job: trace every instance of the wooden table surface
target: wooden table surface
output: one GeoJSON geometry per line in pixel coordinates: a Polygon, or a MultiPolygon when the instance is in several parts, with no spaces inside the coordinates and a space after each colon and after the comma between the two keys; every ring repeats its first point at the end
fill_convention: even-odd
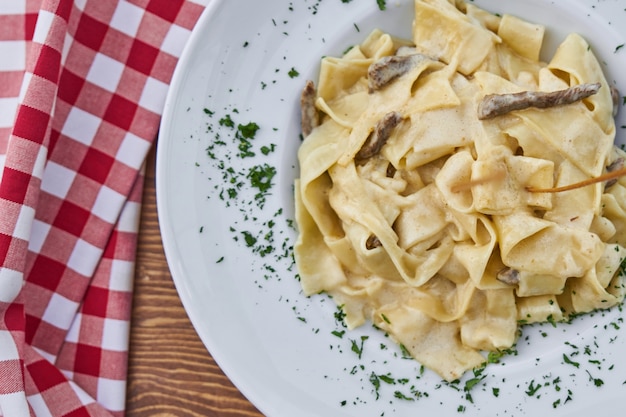
{"type": "Polygon", "coordinates": [[[257,417],[262,415],[233,385],[216,364],[198,337],[184,310],[173,283],[163,250],[156,209],[155,180],[155,152],[153,148],[148,157],[137,255],[131,328],[127,396],[127,417],[182,416],[200,416],[257,417]]]}

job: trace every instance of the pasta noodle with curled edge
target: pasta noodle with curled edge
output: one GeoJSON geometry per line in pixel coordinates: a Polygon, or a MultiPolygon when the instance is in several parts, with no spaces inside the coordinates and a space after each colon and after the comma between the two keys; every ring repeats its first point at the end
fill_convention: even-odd
{"type": "Polygon", "coordinates": [[[523,323],[568,320],[572,315],[614,306],[624,299],[624,281],[619,269],[626,254],[626,180],[592,184],[561,192],[536,192],[596,178],[626,159],[626,154],[614,146],[615,129],[611,91],[598,62],[584,39],[575,33],[566,37],[548,63],[538,60],[545,28],[510,15],[496,16],[473,5],[449,0],[416,0],[412,39],[402,40],[377,29],[341,57],[323,57],[314,99],[304,113],[319,117],[299,149],[300,176],[295,183],[296,218],[299,234],[295,247],[295,258],[305,294],[328,293],[344,311],[350,329],[370,321],[407,349],[415,359],[450,382],[486,362],[486,352],[512,348],[523,323]],[[493,94],[560,91],[585,83],[599,83],[598,93],[572,103],[548,108],[524,108],[481,121],[476,114],[483,97],[493,94]],[[365,143],[369,151],[360,152],[365,143]]]}

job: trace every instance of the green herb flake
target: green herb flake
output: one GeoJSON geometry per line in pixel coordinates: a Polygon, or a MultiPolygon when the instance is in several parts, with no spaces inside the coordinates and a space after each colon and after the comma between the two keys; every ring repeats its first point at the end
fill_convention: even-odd
{"type": "Polygon", "coordinates": [[[563,359],[564,363],[569,364],[577,368],[581,367],[580,366],[580,363],[573,361],[565,354],[563,354],[563,359]]]}
{"type": "Polygon", "coordinates": [[[386,10],[386,0],[376,0],[379,8],[382,11],[386,10]]]}
{"type": "Polygon", "coordinates": [[[300,75],[298,71],[294,68],[293,67],[289,70],[288,75],[291,78],[295,78],[299,76],[300,75]]]}

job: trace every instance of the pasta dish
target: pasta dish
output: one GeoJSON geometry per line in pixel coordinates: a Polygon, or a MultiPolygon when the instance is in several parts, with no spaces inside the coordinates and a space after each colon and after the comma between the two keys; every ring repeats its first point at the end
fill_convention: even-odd
{"type": "Polygon", "coordinates": [[[370,321],[404,347],[416,360],[450,382],[486,362],[486,352],[497,352],[515,346],[521,324],[566,321],[575,315],[618,305],[625,295],[620,265],[626,256],[626,179],[622,179],[625,153],[614,145],[616,97],[588,43],[575,32],[566,37],[548,61],[539,57],[546,28],[510,15],[496,16],[472,4],[451,0],[416,0],[412,39],[400,39],[377,29],[341,57],[323,57],[317,82],[307,82],[302,94],[302,130],[304,139],[299,150],[300,175],[295,184],[296,218],[299,234],[294,253],[304,294],[326,293],[344,310],[346,323],[351,329],[370,321]]]}

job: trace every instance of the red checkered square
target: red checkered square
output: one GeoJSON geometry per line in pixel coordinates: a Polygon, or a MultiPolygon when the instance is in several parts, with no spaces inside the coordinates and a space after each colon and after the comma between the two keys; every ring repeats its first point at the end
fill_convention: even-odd
{"type": "Polygon", "coordinates": [[[65,376],[47,361],[43,359],[27,365],[27,369],[30,374],[38,377],[34,381],[39,391],[43,392],[60,384],[66,381],[65,376]]]}
{"type": "Polygon", "coordinates": [[[94,376],[98,376],[100,374],[101,364],[101,355],[102,353],[101,348],[82,344],[78,344],[76,347],[76,356],[74,368],[75,372],[94,376]]]}
{"type": "Polygon", "coordinates": [[[137,110],[137,104],[126,99],[120,95],[114,94],[108,106],[103,118],[107,121],[125,130],[129,130],[137,110]]]}
{"type": "Polygon", "coordinates": [[[18,303],[14,303],[6,307],[2,303],[2,308],[4,311],[4,324],[7,330],[13,332],[13,336],[14,340],[18,343],[24,340],[24,335],[25,326],[24,321],[24,316],[25,316],[23,304],[18,303]]]}
{"type": "Polygon", "coordinates": [[[64,1],[62,0],[58,2],[57,7],[53,10],[49,10],[54,12],[54,14],[65,20],[68,20],[72,11],[73,5],[74,7],[74,2],[72,1],[64,1]]]}
{"type": "Polygon", "coordinates": [[[78,42],[94,51],[98,51],[103,43],[106,34],[108,30],[108,25],[86,14],[82,14],[74,35],[74,39],[78,42]]]}
{"type": "Polygon", "coordinates": [[[135,40],[131,48],[128,59],[126,63],[128,66],[145,74],[150,74],[155,63],[156,59],[159,54],[159,50],[153,46],[140,40],[135,40]]]}
{"type": "Polygon", "coordinates": [[[32,40],[34,35],[35,27],[37,20],[37,14],[33,13],[27,13],[25,16],[25,20],[24,24],[25,30],[25,39],[28,40],[32,40]]]}
{"type": "Polygon", "coordinates": [[[58,81],[60,61],[61,61],[61,56],[60,52],[46,45],[41,45],[38,58],[32,71],[35,75],[39,76],[55,83],[58,81]]]}
{"type": "Polygon", "coordinates": [[[36,257],[27,280],[31,283],[47,289],[51,291],[55,291],[66,268],[65,264],[41,255],[36,257]]]}
{"type": "Polygon", "coordinates": [[[27,187],[31,180],[31,175],[11,168],[12,167],[5,167],[3,175],[3,180],[0,186],[0,199],[7,200],[16,203],[21,204],[25,201],[28,188],[27,187]]]}
{"type": "Polygon", "coordinates": [[[31,140],[38,143],[42,143],[47,129],[50,118],[49,114],[33,108],[25,106],[19,106],[17,116],[20,120],[20,123],[14,127],[13,133],[16,136],[31,140]]]}
{"type": "Polygon", "coordinates": [[[174,22],[185,0],[171,0],[166,2],[159,0],[151,0],[146,8],[146,11],[150,12],[170,22],[174,22]]]}
{"type": "Polygon", "coordinates": [[[109,292],[107,289],[95,287],[91,287],[89,291],[86,293],[82,309],[82,313],[94,316],[103,318],[107,317],[108,294],[109,292]]]}
{"type": "Polygon", "coordinates": [[[59,92],[58,94],[60,99],[65,101],[70,104],[74,104],[77,100],[79,95],[82,91],[85,84],[84,78],[79,76],[75,74],[69,70],[65,70],[61,72],[59,83],[59,92]]]}
{"type": "Polygon", "coordinates": [[[65,417],[92,417],[91,413],[88,409],[84,407],[77,408],[79,409],[74,410],[67,414],[65,414],[65,417]]]}
{"type": "Polygon", "coordinates": [[[75,236],[81,236],[84,228],[91,214],[85,209],[73,203],[66,201],[64,201],[61,205],[56,218],[53,224],[54,226],[75,236]]]}
{"type": "Polygon", "coordinates": [[[14,237],[4,234],[0,233],[0,264],[4,264],[5,260],[6,260],[7,254],[11,245],[11,241],[14,237]]]}
{"type": "Polygon", "coordinates": [[[78,171],[81,174],[96,181],[101,184],[105,183],[114,162],[114,158],[94,148],[89,148],[78,171]]]}

